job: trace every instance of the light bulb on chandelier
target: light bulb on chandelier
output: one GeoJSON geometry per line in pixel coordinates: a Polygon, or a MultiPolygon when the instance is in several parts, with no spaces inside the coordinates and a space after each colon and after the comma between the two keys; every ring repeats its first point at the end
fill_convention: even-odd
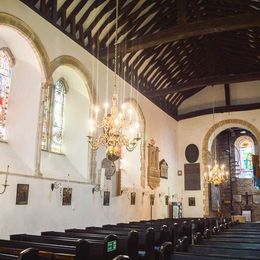
{"type": "Polygon", "coordinates": [[[132,117],[133,112],[131,109],[131,113],[126,114],[122,111],[119,111],[118,101],[118,97],[115,93],[112,98],[112,105],[109,113],[107,109],[108,105],[104,106],[104,115],[100,120],[97,111],[97,107],[94,108],[95,115],[95,119],[91,118],[89,122],[89,133],[88,140],[93,150],[97,150],[103,144],[106,148],[106,155],[109,160],[115,161],[121,157],[121,150],[124,145],[128,151],[133,151],[137,145],[138,141],[140,140],[139,131],[139,125],[138,121],[134,121],[132,117]],[[125,133],[130,132],[129,136],[125,133]]]}
{"type": "Polygon", "coordinates": [[[218,186],[223,183],[227,181],[228,179],[229,173],[230,172],[226,171],[225,166],[224,164],[220,165],[218,163],[216,159],[215,158],[213,167],[210,165],[208,165],[208,171],[205,175],[205,180],[206,178],[207,182],[212,184],[216,186],[218,186]]]}

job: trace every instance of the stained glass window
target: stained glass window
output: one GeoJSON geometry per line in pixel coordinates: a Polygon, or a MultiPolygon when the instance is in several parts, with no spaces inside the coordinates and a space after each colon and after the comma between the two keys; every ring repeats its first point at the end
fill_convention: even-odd
{"type": "Polygon", "coordinates": [[[236,157],[236,159],[239,163],[240,167],[240,171],[239,178],[252,178],[253,176],[253,169],[252,156],[254,153],[254,143],[251,137],[247,136],[242,136],[237,139],[235,144],[237,152],[236,157]]]}
{"type": "Polygon", "coordinates": [[[61,153],[62,151],[63,125],[64,127],[64,113],[65,97],[68,89],[65,80],[61,78],[55,84],[53,88],[49,88],[45,89],[45,95],[43,113],[43,118],[42,141],[42,149],[47,150],[54,152],[61,153]]]}
{"type": "Polygon", "coordinates": [[[44,100],[43,115],[42,134],[42,149],[44,150],[48,150],[49,139],[50,125],[50,114],[51,108],[52,94],[51,96],[52,91],[51,86],[48,85],[44,90],[44,100]]]}
{"type": "Polygon", "coordinates": [[[8,106],[8,102],[9,92],[11,81],[11,69],[13,65],[12,59],[10,51],[6,48],[2,48],[1,50],[0,48],[0,140],[5,140],[6,138],[6,119],[8,106]]]}

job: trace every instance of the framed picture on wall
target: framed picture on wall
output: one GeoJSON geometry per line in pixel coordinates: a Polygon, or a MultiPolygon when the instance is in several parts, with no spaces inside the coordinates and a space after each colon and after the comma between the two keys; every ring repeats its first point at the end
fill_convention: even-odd
{"type": "Polygon", "coordinates": [[[182,176],[182,170],[178,170],[177,173],[178,176],[182,176]]]}
{"type": "Polygon", "coordinates": [[[169,195],[166,195],[165,198],[165,205],[169,205],[169,195]]]}
{"type": "Polygon", "coordinates": [[[136,192],[131,192],[130,195],[130,203],[131,205],[135,205],[136,197],[136,192]]]}
{"type": "Polygon", "coordinates": [[[160,173],[160,177],[166,179],[168,179],[168,163],[164,160],[166,159],[162,159],[159,163],[160,173]]]}
{"type": "Polygon", "coordinates": [[[189,206],[195,206],[195,197],[189,197],[188,200],[189,206]]]}
{"type": "Polygon", "coordinates": [[[17,188],[16,201],[16,205],[27,205],[28,203],[29,186],[29,184],[17,184],[17,188]]]}
{"type": "Polygon", "coordinates": [[[103,205],[105,206],[109,206],[110,202],[110,192],[108,191],[104,191],[103,205]]]}
{"type": "Polygon", "coordinates": [[[150,194],[150,205],[153,206],[154,205],[155,195],[154,194],[150,194]]]}
{"type": "Polygon", "coordinates": [[[66,187],[68,188],[63,188],[63,194],[62,201],[62,205],[66,206],[67,205],[71,205],[72,197],[72,188],[66,187]]]}

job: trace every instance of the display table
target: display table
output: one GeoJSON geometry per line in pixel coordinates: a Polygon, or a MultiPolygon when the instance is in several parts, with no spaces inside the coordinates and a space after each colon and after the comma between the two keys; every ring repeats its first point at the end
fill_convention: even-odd
{"type": "Polygon", "coordinates": [[[234,221],[238,220],[240,224],[241,223],[245,223],[246,221],[246,216],[238,215],[233,215],[232,218],[233,222],[234,221]]]}

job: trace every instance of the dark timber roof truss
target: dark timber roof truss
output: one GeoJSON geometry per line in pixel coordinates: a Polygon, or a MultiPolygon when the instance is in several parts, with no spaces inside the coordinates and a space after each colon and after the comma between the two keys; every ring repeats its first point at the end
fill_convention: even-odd
{"type": "MultiPolygon", "coordinates": [[[[229,91],[229,83],[248,81],[260,79],[260,0],[119,0],[118,63],[117,73],[134,87],[162,109],[177,120],[185,117],[178,115],[178,108],[183,101],[208,85],[225,84],[225,94],[229,91]]],[[[114,60],[116,0],[20,0],[23,2],[112,69],[114,60]]],[[[226,101],[226,106],[220,111],[240,110],[233,107],[226,101]]],[[[250,109],[250,105],[243,108],[250,109]]],[[[253,108],[260,106],[255,104],[253,108]]]]}

